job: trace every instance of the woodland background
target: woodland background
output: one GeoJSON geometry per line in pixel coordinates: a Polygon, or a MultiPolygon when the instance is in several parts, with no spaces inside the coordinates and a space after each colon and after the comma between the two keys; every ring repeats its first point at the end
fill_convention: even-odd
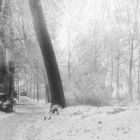
{"type": "MultiPolygon", "coordinates": [[[[140,29],[140,5],[139,0],[118,0],[114,1],[110,0],[70,0],[60,0],[59,2],[56,0],[41,0],[47,25],[52,42],[61,76],[67,104],[70,105],[85,104],[96,105],[96,106],[111,105],[117,103],[124,105],[134,102],[140,102],[140,29]]],[[[49,99],[49,94],[44,94],[49,91],[47,82],[47,78],[38,42],[33,27],[33,23],[29,7],[27,0],[22,1],[20,0],[13,0],[11,1],[6,0],[1,1],[0,14],[0,49],[4,49],[6,58],[6,61],[11,60],[15,61],[15,87],[18,92],[38,100],[45,98],[47,103],[49,99]]]]}

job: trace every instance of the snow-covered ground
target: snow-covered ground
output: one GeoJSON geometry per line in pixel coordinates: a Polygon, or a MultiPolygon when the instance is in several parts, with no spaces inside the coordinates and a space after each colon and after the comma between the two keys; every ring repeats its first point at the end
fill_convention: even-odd
{"type": "Polygon", "coordinates": [[[133,107],[135,106],[129,108],[115,107],[104,107],[100,108],[85,106],[81,106],[77,107],[70,107],[63,110],[60,115],[56,117],[57,116],[54,117],[50,120],[46,120],[42,126],[40,132],[40,133],[36,139],[39,140],[92,140],[140,140],[140,107],[133,107]]]}
{"type": "Polygon", "coordinates": [[[8,114],[0,111],[0,121],[7,118],[8,117],[12,116],[14,114],[8,114]]]}
{"type": "MultiPolygon", "coordinates": [[[[24,132],[27,132],[28,125],[29,126],[33,126],[31,125],[36,124],[36,121],[42,118],[43,118],[44,114],[46,114],[46,112],[49,108],[49,106],[41,104],[43,105],[41,106],[36,103],[38,102],[35,102],[30,99],[26,97],[22,98],[18,101],[16,106],[15,107],[15,112],[6,114],[7,113],[4,113],[0,112],[0,118],[3,118],[0,121],[0,128],[1,126],[0,135],[0,140],[14,140],[27,139],[26,137],[27,135],[28,133],[25,136],[25,137],[23,136],[24,132]],[[4,115],[1,115],[2,114],[4,115]]],[[[33,132],[32,129],[29,133],[31,132],[31,133],[33,132]]]]}
{"type": "MultiPolygon", "coordinates": [[[[19,102],[15,109],[15,112],[8,116],[6,115],[5,119],[0,120],[0,127],[3,128],[0,132],[0,140],[140,140],[140,106],[120,107],[100,107],[82,106],[68,107],[60,111],[60,115],[53,115],[51,119],[48,119],[48,114],[49,105],[45,105],[41,104],[38,105],[34,102],[28,98],[24,98],[19,102]],[[43,116],[46,116],[47,118],[45,121],[43,116]]],[[[0,119],[1,117],[3,113],[0,113],[0,119]]]]}

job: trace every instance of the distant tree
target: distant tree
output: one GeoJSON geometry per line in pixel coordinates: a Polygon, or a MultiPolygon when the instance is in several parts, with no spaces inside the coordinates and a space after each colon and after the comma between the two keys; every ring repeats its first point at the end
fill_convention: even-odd
{"type": "Polygon", "coordinates": [[[132,21],[132,23],[130,22],[131,18],[129,15],[130,15],[130,11],[126,11],[128,12],[128,21],[130,25],[129,26],[129,37],[130,35],[129,40],[129,49],[130,47],[129,52],[129,89],[130,99],[132,103],[133,101],[133,80],[132,75],[133,77],[132,73],[133,75],[134,55],[135,43],[138,30],[138,10],[139,4],[138,0],[134,1],[137,3],[135,5],[134,3],[133,12],[134,15],[133,16],[134,24],[132,21]]]}
{"type": "Polygon", "coordinates": [[[13,111],[14,91],[14,61],[12,53],[13,53],[12,50],[14,49],[13,46],[13,35],[12,28],[11,24],[12,10],[10,6],[10,1],[6,0],[2,0],[0,3],[1,10],[0,11],[0,21],[3,21],[0,24],[0,59],[1,57],[0,64],[0,84],[1,84],[0,88],[0,92],[2,92],[6,94],[6,100],[10,102],[9,103],[4,110],[7,111],[13,111]],[[10,54],[12,55],[9,55],[10,54]]]}
{"type": "Polygon", "coordinates": [[[48,78],[49,86],[50,87],[51,101],[52,105],[58,104],[59,105],[63,107],[65,107],[65,99],[63,91],[62,83],[58,67],[56,60],[56,59],[53,48],[51,40],[49,36],[43,12],[41,5],[41,1],[39,0],[28,0],[31,12],[33,18],[33,22],[35,30],[36,33],[38,38],[38,42],[39,42],[43,57],[47,74],[48,78]]]}

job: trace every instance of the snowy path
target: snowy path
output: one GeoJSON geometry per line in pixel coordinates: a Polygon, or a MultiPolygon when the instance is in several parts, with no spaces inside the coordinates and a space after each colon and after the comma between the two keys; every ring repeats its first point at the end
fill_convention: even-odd
{"type": "MultiPolygon", "coordinates": [[[[43,107],[37,106],[36,104],[26,101],[22,102],[20,102],[16,107],[15,112],[11,115],[10,113],[9,116],[2,120],[0,120],[0,129],[1,127],[0,134],[0,140],[13,140],[18,139],[18,140],[22,139],[26,139],[21,136],[23,136],[22,134],[26,131],[27,134],[27,130],[33,127],[34,123],[36,123],[37,120],[42,119],[46,111],[46,107],[45,106],[43,107]]],[[[33,133],[28,133],[28,135],[31,135],[33,133]]],[[[34,133],[35,135],[35,132],[34,133]]]]}

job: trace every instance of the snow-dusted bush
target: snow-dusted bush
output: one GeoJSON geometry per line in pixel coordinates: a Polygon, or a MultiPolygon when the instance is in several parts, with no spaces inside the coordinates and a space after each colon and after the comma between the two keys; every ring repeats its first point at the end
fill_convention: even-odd
{"type": "Polygon", "coordinates": [[[81,81],[72,85],[69,90],[65,92],[67,103],[71,105],[91,105],[98,106],[111,105],[112,101],[112,91],[111,87],[105,87],[103,80],[104,79],[99,79],[103,77],[96,77],[96,79],[91,78],[91,76],[87,76],[83,79],[81,79],[81,81]]]}

